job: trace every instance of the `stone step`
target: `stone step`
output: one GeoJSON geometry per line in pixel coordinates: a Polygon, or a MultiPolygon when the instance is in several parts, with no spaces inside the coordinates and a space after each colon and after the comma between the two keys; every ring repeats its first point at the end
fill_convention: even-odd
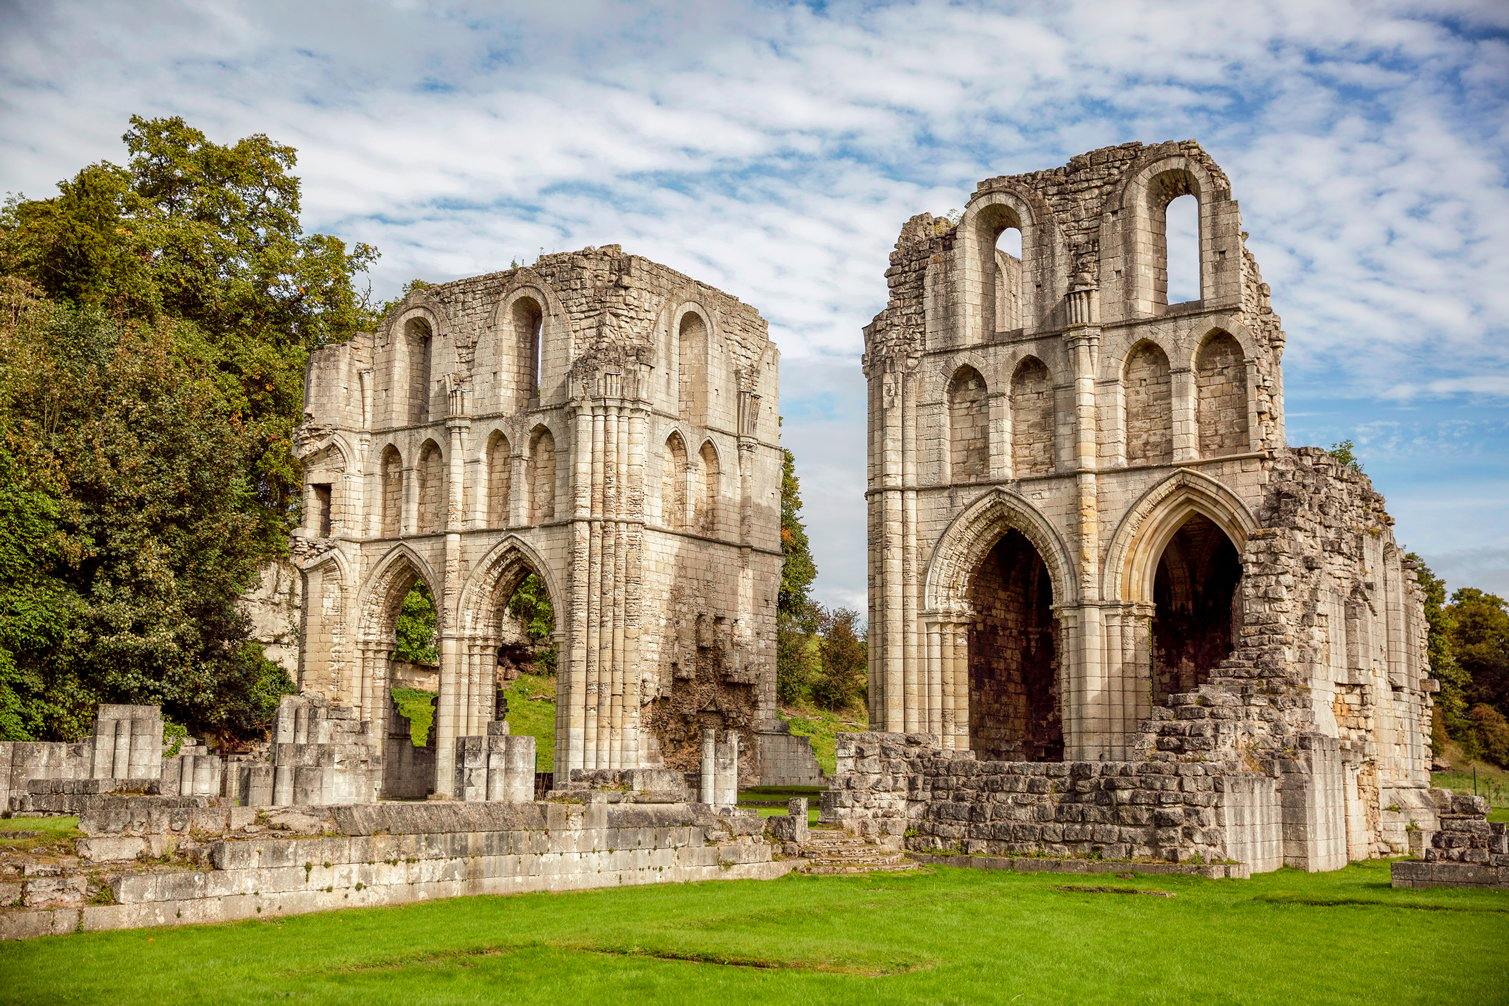
{"type": "Polygon", "coordinates": [[[884,873],[910,872],[919,868],[916,864],[906,861],[895,863],[832,864],[816,863],[808,863],[801,868],[801,872],[812,875],[848,875],[879,872],[884,873]]]}
{"type": "Polygon", "coordinates": [[[883,858],[900,855],[900,853],[866,846],[852,848],[846,847],[827,847],[819,849],[804,847],[800,853],[803,858],[813,860],[858,861],[883,858]]]}

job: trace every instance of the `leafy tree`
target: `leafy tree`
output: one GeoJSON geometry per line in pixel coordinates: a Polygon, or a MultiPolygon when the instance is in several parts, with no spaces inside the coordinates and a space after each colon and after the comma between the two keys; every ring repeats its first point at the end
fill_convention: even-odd
{"type": "Polygon", "coordinates": [[[355,279],[376,257],[375,249],[360,244],[349,250],[333,236],[303,234],[299,222],[299,182],[291,173],[296,151],[259,134],[227,146],[215,144],[180,118],[133,119],[124,139],[131,159],[125,168],[105,161],[83,169],[48,200],[11,200],[0,213],[0,273],[28,279],[61,304],[101,309],[116,319],[157,323],[166,317],[188,323],[177,330],[175,351],[213,373],[225,410],[257,449],[244,455],[252,480],[259,533],[278,545],[295,520],[301,478],[289,451],[292,430],[301,416],[304,364],[310,349],[350,336],[369,319],[365,298],[356,294],[355,279]]]}
{"type": "Polygon", "coordinates": [[[1469,680],[1464,692],[1467,701],[1474,704],[1482,703],[1509,709],[1509,611],[1503,598],[1474,588],[1463,587],[1453,593],[1451,607],[1453,648],[1456,659],[1469,680]]]}
{"type": "Polygon", "coordinates": [[[1460,736],[1467,727],[1464,690],[1469,679],[1455,659],[1452,641],[1454,622],[1452,610],[1447,604],[1447,592],[1444,580],[1436,576],[1419,555],[1410,552],[1406,558],[1414,564],[1418,581],[1422,590],[1427,630],[1427,654],[1432,676],[1439,682],[1439,690],[1435,697],[1435,714],[1432,727],[1432,754],[1441,755],[1444,750],[1444,741],[1447,736],[1460,736]]]}
{"type": "Polygon", "coordinates": [[[302,408],[302,379],[308,352],[363,328],[369,310],[354,281],[377,254],[368,247],[301,232],[294,150],[260,135],[220,146],[178,118],[130,120],[127,165],[90,164],[45,200],[10,199],[0,212],[0,509],[0,737],[74,737],[83,732],[97,701],[158,702],[170,718],[203,733],[241,737],[263,730],[290,679],[246,640],[250,625],[235,604],[265,560],[282,552],[297,515],[300,475],[289,448],[302,408]]]}
{"type": "Polygon", "coordinates": [[[552,639],[555,629],[555,616],[547,590],[537,575],[530,573],[521,581],[508,602],[508,609],[510,613],[524,622],[526,631],[532,644],[534,662],[548,673],[553,673],[557,664],[557,654],[552,639]]]}
{"type": "Polygon", "coordinates": [[[1364,473],[1364,469],[1355,453],[1355,445],[1352,440],[1346,439],[1332,445],[1327,451],[1341,464],[1360,473],[1364,473]]]}
{"type": "Polygon", "coordinates": [[[7,500],[16,515],[3,582],[5,594],[27,596],[30,609],[14,603],[7,642],[10,695],[31,694],[22,722],[6,721],[7,735],[70,737],[83,732],[96,701],[160,703],[169,717],[211,735],[240,736],[259,730],[267,720],[266,696],[291,689],[287,676],[245,642],[250,623],[235,602],[252,583],[266,554],[258,535],[247,456],[255,447],[226,415],[215,384],[177,354],[178,323],[115,322],[93,309],[32,310],[34,295],[12,282],[3,293],[15,323],[5,332],[6,348],[28,364],[0,375],[0,446],[10,458],[7,500]],[[52,615],[44,626],[28,616],[38,602],[52,615]],[[28,472],[29,487],[15,477],[16,470],[28,472]]]}
{"type": "Polygon", "coordinates": [[[394,660],[430,666],[438,664],[438,618],[432,595],[424,581],[416,580],[402,600],[396,624],[396,641],[392,656],[394,660]]]}
{"type": "Polygon", "coordinates": [[[819,648],[821,671],[812,685],[813,698],[821,706],[835,711],[863,703],[866,694],[867,676],[866,644],[860,614],[852,609],[839,608],[822,612],[821,618],[821,641],[819,648]]]}
{"type": "Polygon", "coordinates": [[[781,496],[781,543],[783,555],[782,574],[777,597],[777,629],[776,652],[778,700],[789,705],[797,703],[808,695],[816,673],[814,665],[819,609],[810,599],[809,591],[816,574],[806,531],[800,516],[802,502],[793,453],[783,448],[781,496]]]}

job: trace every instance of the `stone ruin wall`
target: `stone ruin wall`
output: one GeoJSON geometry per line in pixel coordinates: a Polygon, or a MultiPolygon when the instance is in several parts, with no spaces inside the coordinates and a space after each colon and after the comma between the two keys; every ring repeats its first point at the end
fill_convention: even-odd
{"type": "MultiPolygon", "coordinates": [[[[904,224],[888,269],[889,303],[865,331],[870,400],[869,456],[871,728],[933,738],[942,752],[926,771],[960,779],[956,752],[972,751],[983,766],[1046,763],[1143,765],[1217,765],[1235,781],[1259,775],[1256,818],[1281,812],[1264,826],[1306,833],[1307,846],[1288,845],[1282,860],[1315,869],[1408,847],[1413,832],[1434,824],[1426,762],[1430,690],[1420,593],[1379,498],[1364,479],[1316,449],[1288,449],[1284,440],[1280,360],[1285,337],[1246,241],[1227,178],[1194,142],[1112,147],[1075,157],[1061,169],[983,180],[957,222],[920,214],[904,224]],[[1188,193],[1199,201],[1199,300],[1169,304],[1164,211],[1171,198],[1188,193]],[[1022,231],[1020,259],[995,250],[996,235],[1009,226],[1022,231]]],[[[1210,814],[1196,814],[1177,852],[1180,858],[1211,853],[1210,814]]]]}
{"type": "Polygon", "coordinates": [[[387,659],[397,601],[417,577],[430,584],[441,619],[441,661],[436,753],[438,791],[445,792],[456,738],[481,735],[492,714],[491,653],[509,632],[501,610],[518,579],[530,571],[542,577],[557,613],[558,683],[557,770],[656,766],[696,769],[702,729],[733,727],[749,738],[743,767],[752,780],[760,775],[760,735],[783,733],[774,705],[774,602],[779,573],[776,352],[756,311],[721,292],[613,246],[543,257],[532,266],[416,290],[372,333],[320,352],[310,363],[307,419],[298,446],[306,467],[308,515],[294,549],[308,591],[300,681],[303,690],[356,706],[380,733],[386,716],[387,659]]]}

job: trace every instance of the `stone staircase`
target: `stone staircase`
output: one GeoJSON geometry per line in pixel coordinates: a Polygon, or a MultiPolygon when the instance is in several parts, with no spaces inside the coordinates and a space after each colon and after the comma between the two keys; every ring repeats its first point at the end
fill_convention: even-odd
{"type": "Polygon", "coordinates": [[[805,840],[799,844],[799,855],[805,861],[799,869],[806,874],[830,875],[909,871],[917,869],[916,864],[905,858],[897,841],[883,842],[854,836],[840,830],[819,827],[810,829],[805,840]]]}

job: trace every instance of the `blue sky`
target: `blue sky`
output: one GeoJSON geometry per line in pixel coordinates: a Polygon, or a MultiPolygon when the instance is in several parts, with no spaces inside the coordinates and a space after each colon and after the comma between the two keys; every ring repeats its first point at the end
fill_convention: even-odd
{"type": "Polygon", "coordinates": [[[180,114],[222,142],[259,131],[299,148],[305,227],[380,247],[373,292],[385,299],[410,277],[438,281],[493,270],[544,252],[615,242],[729,291],[762,311],[783,353],[782,400],[787,444],[796,452],[824,602],[865,607],[862,327],[884,305],[886,257],[905,218],[959,209],[979,178],[1057,166],[1078,152],[1118,142],[1197,138],[1226,170],[1288,337],[1285,365],[1289,442],[1324,446],[1349,437],[1397,520],[1396,535],[1451,582],[1509,593],[1509,118],[1509,4],[1493,0],[1431,2],[1276,0],[1213,4],[1086,0],[1048,4],[903,3],[626,3],[615,0],[513,4],[0,2],[0,190],[39,197],[87,162],[122,159],[127,116],[180,114]]]}

